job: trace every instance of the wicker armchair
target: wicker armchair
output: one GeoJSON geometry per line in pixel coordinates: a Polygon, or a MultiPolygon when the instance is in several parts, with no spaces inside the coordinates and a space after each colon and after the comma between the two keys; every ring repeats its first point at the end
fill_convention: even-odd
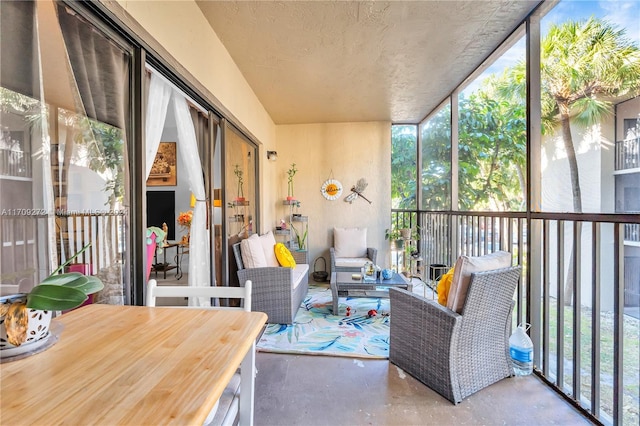
{"type": "Polygon", "coordinates": [[[367,228],[342,228],[336,227],[333,231],[333,245],[330,249],[330,272],[360,272],[361,268],[368,262],[376,264],[377,256],[377,249],[371,247],[367,247],[367,228]]]}
{"type": "Polygon", "coordinates": [[[514,293],[520,276],[520,266],[473,274],[461,315],[437,303],[401,289],[390,288],[390,302],[393,315],[390,328],[390,351],[389,360],[455,404],[477,391],[513,374],[509,353],[508,340],[510,335],[514,293]]]}

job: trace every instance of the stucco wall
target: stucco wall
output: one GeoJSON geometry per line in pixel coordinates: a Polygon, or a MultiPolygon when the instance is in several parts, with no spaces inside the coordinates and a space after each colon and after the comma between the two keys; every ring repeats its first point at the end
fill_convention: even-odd
{"type": "MultiPolygon", "coordinates": [[[[390,156],[391,122],[368,122],[364,123],[344,123],[277,126],[278,162],[268,162],[265,167],[274,169],[276,177],[270,189],[277,196],[273,206],[277,211],[276,221],[288,214],[288,208],[281,203],[287,197],[287,178],[286,171],[294,161],[298,170],[294,178],[294,195],[301,203],[300,213],[309,216],[309,231],[310,263],[318,256],[325,256],[329,268],[329,248],[333,242],[332,227],[367,227],[369,245],[380,249],[378,263],[383,266],[389,266],[388,244],[384,239],[384,230],[390,226],[390,156]],[[323,197],[320,190],[322,183],[332,175],[343,184],[343,194],[338,200],[330,201],[323,197]],[[358,198],[351,205],[343,200],[350,188],[362,177],[369,183],[364,194],[373,204],[358,198]]],[[[277,226],[274,220],[270,228],[277,226]]]]}

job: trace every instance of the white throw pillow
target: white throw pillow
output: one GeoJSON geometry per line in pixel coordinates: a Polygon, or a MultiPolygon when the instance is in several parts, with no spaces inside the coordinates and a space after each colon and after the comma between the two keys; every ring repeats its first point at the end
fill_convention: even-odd
{"type": "Polygon", "coordinates": [[[260,236],[260,242],[262,246],[263,252],[265,256],[267,266],[274,267],[278,267],[280,266],[275,255],[274,249],[276,242],[275,238],[272,232],[270,231],[260,236]]]}
{"type": "Polygon", "coordinates": [[[506,268],[512,266],[512,258],[511,253],[503,251],[499,251],[487,255],[478,257],[460,256],[456,262],[454,269],[454,274],[447,299],[447,307],[452,310],[458,313],[462,313],[462,309],[464,305],[466,298],[472,273],[481,272],[498,269],[506,268]]]}
{"type": "Polygon", "coordinates": [[[267,267],[267,263],[259,236],[256,234],[252,234],[249,238],[242,240],[240,244],[242,260],[245,268],[267,267]]]}
{"type": "Polygon", "coordinates": [[[367,257],[367,228],[334,228],[334,242],[335,256],[340,258],[367,257]]]}

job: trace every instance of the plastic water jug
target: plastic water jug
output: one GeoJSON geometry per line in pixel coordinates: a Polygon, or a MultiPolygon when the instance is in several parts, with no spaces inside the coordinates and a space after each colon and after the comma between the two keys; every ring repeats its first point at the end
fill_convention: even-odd
{"type": "Polygon", "coordinates": [[[529,326],[520,325],[510,337],[509,342],[511,358],[515,375],[520,376],[528,375],[532,373],[533,365],[533,344],[526,332],[529,326]]]}

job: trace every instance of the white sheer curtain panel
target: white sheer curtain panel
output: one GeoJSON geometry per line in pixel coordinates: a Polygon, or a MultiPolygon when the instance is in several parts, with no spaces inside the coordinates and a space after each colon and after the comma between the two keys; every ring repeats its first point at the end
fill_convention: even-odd
{"type": "MultiPolygon", "coordinates": [[[[209,265],[210,259],[209,234],[206,225],[206,202],[202,167],[198,152],[196,136],[193,123],[185,97],[174,89],[173,96],[173,103],[178,136],[178,151],[186,168],[190,189],[196,199],[191,226],[189,249],[189,273],[188,277],[190,286],[211,286],[209,265]]],[[[198,306],[210,306],[210,300],[205,298],[194,301],[190,297],[190,304],[198,306]]]]}
{"type": "Polygon", "coordinates": [[[173,88],[160,77],[152,72],[149,90],[149,96],[147,105],[146,124],[146,147],[146,167],[145,171],[148,178],[160,143],[169,103],[173,90],[173,88]]]}
{"type": "Polygon", "coordinates": [[[38,126],[34,126],[40,129],[40,136],[42,141],[41,150],[41,162],[43,171],[42,176],[42,196],[43,206],[47,212],[47,228],[48,242],[47,259],[49,264],[50,272],[54,271],[58,266],[56,233],[55,200],[53,189],[51,161],[51,140],[47,118],[47,109],[41,63],[41,53],[40,46],[42,45],[39,25],[35,25],[37,47],[36,45],[37,56],[33,60],[37,62],[38,76],[38,90],[40,102],[39,107],[40,111],[38,115],[38,126]]]}
{"type": "MultiPolygon", "coordinates": [[[[190,286],[210,286],[210,259],[209,234],[206,224],[206,206],[204,184],[201,162],[198,153],[197,142],[193,122],[190,115],[186,99],[178,90],[174,88],[163,78],[152,72],[149,90],[149,97],[147,107],[146,138],[146,176],[149,176],[162,135],[169,103],[172,102],[175,115],[178,138],[178,152],[185,166],[190,188],[197,201],[194,208],[190,231],[188,280],[190,286]]],[[[189,302],[198,306],[210,306],[209,299],[202,298],[189,302]]]]}

